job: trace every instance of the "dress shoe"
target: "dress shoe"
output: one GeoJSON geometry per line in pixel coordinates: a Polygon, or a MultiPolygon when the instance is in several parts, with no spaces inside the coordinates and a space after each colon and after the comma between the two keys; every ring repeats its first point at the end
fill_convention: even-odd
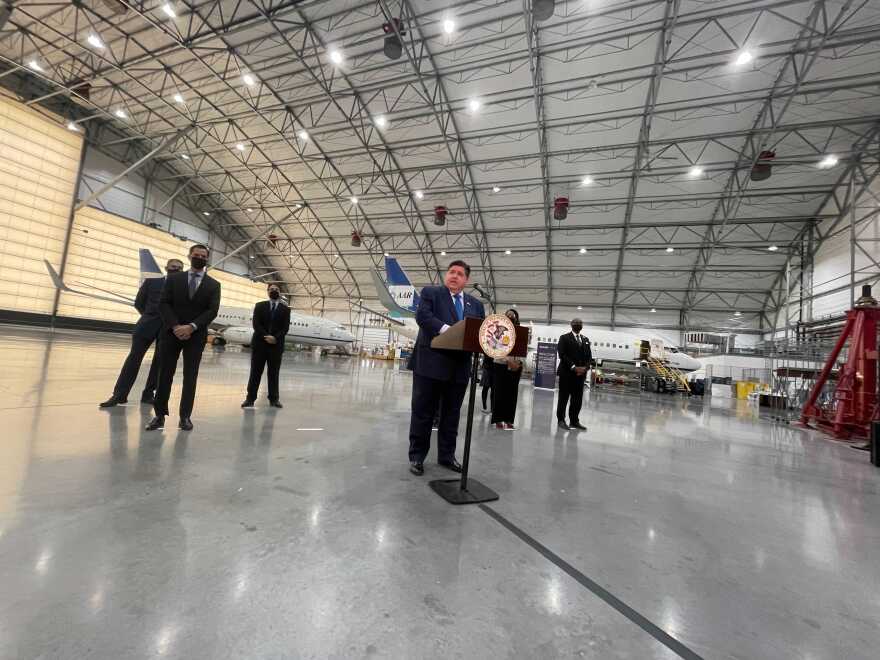
{"type": "Polygon", "coordinates": [[[462,466],[454,457],[451,461],[445,462],[439,462],[439,466],[440,465],[454,472],[461,473],[462,471],[462,466]]]}
{"type": "Polygon", "coordinates": [[[570,428],[582,430],[587,430],[587,427],[584,426],[578,422],[576,423],[572,423],[570,424],[570,428]]]}
{"type": "Polygon", "coordinates": [[[280,401],[276,400],[272,401],[270,401],[270,406],[276,408],[281,409],[284,407],[283,406],[280,401]]]}
{"type": "Polygon", "coordinates": [[[504,428],[504,424],[500,422],[496,423],[495,424],[495,428],[498,429],[503,430],[504,428]]]}
{"type": "Polygon", "coordinates": [[[178,428],[181,430],[189,431],[193,430],[193,425],[189,417],[180,417],[178,428]]]}
{"type": "Polygon", "coordinates": [[[140,403],[143,404],[153,405],[155,403],[155,399],[154,395],[148,394],[143,394],[140,400],[140,403]]]}
{"type": "Polygon", "coordinates": [[[410,467],[410,472],[417,476],[422,476],[424,473],[424,468],[423,463],[419,462],[411,462],[410,467]]]}
{"type": "Polygon", "coordinates": [[[515,430],[515,426],[513,424],[505,423],[505,427],[504,425],[505,430],[515,430]]]}
{"type": "Polygon", "coordinates": [[[99,408],[106,408],[113,407],[117,405],[127,403],[127,399],[123,398],[118,398],[115,396],[111,396],[109,399],[99,404],[99,408]]]}
{"type": "Polygon", "coordinates": [[[565,422],[561,420],[559,420],[557,424],[558,428],[565,430],[570,430],[570,426],[565,422]]]}
{"type": "Polygon", "coordinates": [[[145,430],[149,431],[160,430],[164,428],[165,417],[157,415],[151,420],[145,428],[145,430]]]}
{"type": "Polygon", "coordinates": [[[242,402],[241,407],[242,408],[250,408],[254,406],[254,401],[249,399],[247,399],[242,402]]]}

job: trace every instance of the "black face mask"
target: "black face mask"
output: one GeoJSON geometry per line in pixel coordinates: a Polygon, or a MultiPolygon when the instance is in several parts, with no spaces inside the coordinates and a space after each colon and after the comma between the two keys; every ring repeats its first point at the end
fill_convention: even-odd
{"type": "Polygon", "coordinates": [[[576,334],[580,333],[581,329],[582,331],[582,326],[580,325],[573,325],[572,328],[573,332],[576,334]]]}
{"type": "Polygon", "coordinates": [[[201,257],[195,256],[191,256],[190,261],[191,267],[197,270],[203,269],[207,264],[207,259],[201,257]]]}
{"type": "Polygon", "coordinates": [[[273,290],[269,291],[269,298],[273,300],[277,300],[280,296],[280,292],[276,290],[273,290]]]}

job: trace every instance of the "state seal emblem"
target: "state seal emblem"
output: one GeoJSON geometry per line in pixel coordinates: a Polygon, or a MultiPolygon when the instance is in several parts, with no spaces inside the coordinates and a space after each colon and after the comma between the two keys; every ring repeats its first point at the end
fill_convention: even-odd
{"type": "Polygon", "coordinates": [[[499,358],[508,356],[513,349],[516,341],[516,330],[514,324],[507,316],[500,314],[492,314],[485,318],[480,327],[479,334],[479,340],[480,346],[485,354],[492,358],[499,358]]]}

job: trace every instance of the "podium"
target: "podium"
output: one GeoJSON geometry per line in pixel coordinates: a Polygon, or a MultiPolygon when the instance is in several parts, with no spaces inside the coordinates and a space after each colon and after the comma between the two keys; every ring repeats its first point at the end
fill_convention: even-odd
{"type": "MultiPolygon", "coordinates": [[[[479,370],[479,356],[483,354],[479,339],[479,333],[483,320],[476,318],[465,318],[434,338],[431,343],[431,348],[471,353],[472,357],[464,450],[462,458],[462,471],[460,479],[431,480],[428,485],[438,494],[452,504],[471,504],[499,500],[499,495],[489,487],[468,476],[474,411],[476,396],[476,381],[479,370]]],[[[528,344],[528,327],[516,326],[516,341],[509,357],[526,357],[528,344]]]]}

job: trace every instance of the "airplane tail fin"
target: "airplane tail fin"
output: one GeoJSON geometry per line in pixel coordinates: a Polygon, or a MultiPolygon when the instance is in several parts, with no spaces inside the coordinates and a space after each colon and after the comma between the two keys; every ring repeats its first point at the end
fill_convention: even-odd
{"type": "Polygon", "coordinates": [[[144,248],[140,248],[139,252],[140,272],[141,280],[164,277],[164,274],[152,254],[149,249],[144,248]]]}
{"type": "Polygon", "coordinates": [[[420,300],[418,293],[396,258],[392,257],[385,257],[385,266],[388,289],[398,306],[402,306],[409,312],[414,313],[418,308],[420,300]]]}

